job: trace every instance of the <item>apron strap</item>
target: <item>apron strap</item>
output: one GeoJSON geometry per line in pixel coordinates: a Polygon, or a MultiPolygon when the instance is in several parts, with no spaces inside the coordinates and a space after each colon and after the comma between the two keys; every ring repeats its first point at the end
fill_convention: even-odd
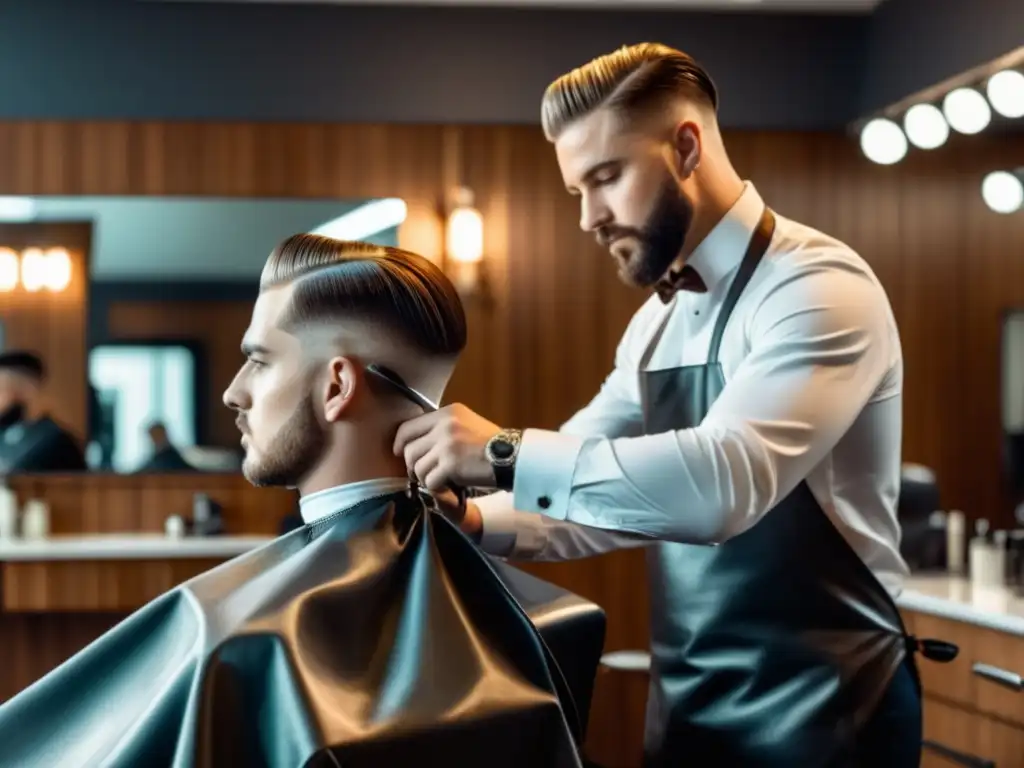
{"type": "Polygon", "coordinates": [[[719,350],[724,331],[734,307],[768,248],[775,230],[776,221],[773,212],[766,206],[757,227],[752,235],[744,256],[719,312],[710,345],[708,357],[708,364],[718,364],[719,350]]]}

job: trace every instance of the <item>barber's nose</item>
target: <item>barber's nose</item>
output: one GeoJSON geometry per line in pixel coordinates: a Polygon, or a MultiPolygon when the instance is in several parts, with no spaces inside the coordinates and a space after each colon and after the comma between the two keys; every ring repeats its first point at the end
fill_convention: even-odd
{"type": "Polygon", "coordinates": [[[610,222],[610,212],[600,199],[593,196],[583,195],[581,199],[580,229],[586,232],[592,232],[610,222]]]}

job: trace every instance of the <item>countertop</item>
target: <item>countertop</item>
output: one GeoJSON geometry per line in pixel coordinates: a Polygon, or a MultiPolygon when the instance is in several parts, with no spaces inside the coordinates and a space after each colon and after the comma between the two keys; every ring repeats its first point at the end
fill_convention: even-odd
{"type": "Polygon", "coordinates": [[[229,559],[252,550],[273,540],[271,536],[222,536],[174,538],[159,534],[99,534],[95,535],[55,536],[42,539],[0,539],[0,562],[62,560],[120,560],[143,559],[219,558],[229,559]]]}
{"type": "Polygon", "coordinates": [[[896,602],[900,608],[963,622],[1024,637],[1024,599],[1011,587],[987,587],[973,585],[969,579],[942,574],[914,574],[907,580],[896,602]]]}

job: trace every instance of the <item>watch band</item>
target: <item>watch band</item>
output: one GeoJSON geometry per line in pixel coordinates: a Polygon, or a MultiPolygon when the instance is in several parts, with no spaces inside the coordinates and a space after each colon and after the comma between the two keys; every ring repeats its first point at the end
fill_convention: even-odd
{"type": "Polygon", "coordinates": [[[493,465],[497,490],[511,491],[514,487],[515,469],[515,464],[505,466],[493,465]]]}

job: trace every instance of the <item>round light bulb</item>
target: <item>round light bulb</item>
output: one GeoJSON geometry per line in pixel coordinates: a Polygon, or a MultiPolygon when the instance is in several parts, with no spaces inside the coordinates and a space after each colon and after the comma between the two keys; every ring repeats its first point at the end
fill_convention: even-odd
{"type": "Polygon", "coordinates": [[[1004,171],[995,171],[987,175],[982,182],[981,192],[985,204],[994,212],[1004,214],[1014,213],[1024,205],[1024,184],[1017,175],[1004,171]]]}
{"type": "Polygon", "coordinates": [[[21,257],[22,284],[27,292],[38,292],[47,285],[47,260],[42,250],[38,248],[30,248],[23,251],[21,257]]]}
{"type": "Polygon", "coordinates": [[[883,118],[875,118],[868,122],[861,131],[860,140],[860,146],[865,156],[873,162],[884,165],[890,165],[898,162],[906,155],[908,148],[907,139],[901,128],[893,121],[883,118]]]}
{"type": "Polygon", "coordinates": [[[16,252],[9,248],[0,248],[0,291],[5,292],[12,291],[17,287],[20,270],[19,260],[16,252]]]}
{"type": "Polygon", "coordinates": [[[928,150],[940,147],[947,141],[950,132],[949,125],[940,110],[932,104],[919,104],[910,108],[905,115],[903,123],[906,135],[911,144],[921,149],[928,150]]]}
{"type": "Polygon", "coordinates": [[[990,78],[987,84],[986,92],[992,108],[999,114],[1008,118],[1017,118],[1024,117],[1024,74],[1015,70],[1003,70],[990,78]]]}
{"type": "Polygon", "coordinates": [[[46,252],[46,288],[54,292],[60,292],[67,288],[71,281],[71,260],[68,251],[63,248],[52,248],[46,252]]]}
{"type": "Polygon", "coordinates": [[[956,89],[947,94],[943,101],[942,111],[947,121],[952,128],[960,133],[968,135],[977,134],[988,126],[991,120],[991,110],[987,101],[982,94],[971,88],[964,87],[956,89]]]}

